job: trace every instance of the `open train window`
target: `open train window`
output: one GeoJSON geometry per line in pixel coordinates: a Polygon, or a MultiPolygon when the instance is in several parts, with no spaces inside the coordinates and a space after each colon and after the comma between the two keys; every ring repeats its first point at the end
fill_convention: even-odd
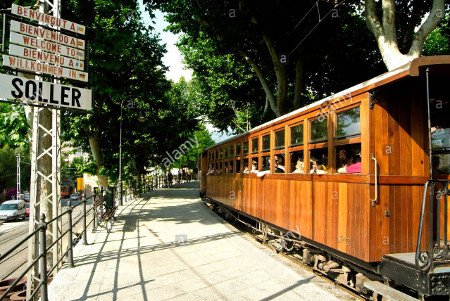
{"type": "Polygon", "coordinates": [[[261,170],[270,170],[270,157],[268,156],[263,156],[262,159],[262,163],[261,170]]]}
{"type": "Polygon", "coordinates": [[[243,167],[242,165],[243,171],[243,173],[249,173],[248,163],[248,159],[244,159],[243,162],[243,167]]]}
{"type": "Polygon", "coordinates": [[[257,153],[259,148],[258,147],[258,138],[256,137],[257,138],[253,138],[252,141],[252,153],[257,153]]]}
{"type": "Polygon", "coordinates": [[[239,156],[241,155],[241,144],[239,143],[237,144],[236,145],[236,154],[234,155],[239,156]]]}
{"type": "Polygon", "coordinates": [[[336,147],[336,173],[346,173],[350,174],[361,173],[361,143],[353,144],[344,145],[336,147]]]}
{"type": "Polygon", "coordinates": [[[270,134],[269,134],[262,136],[262,151],[269,151],[270,149],[270,134]]]}
{"type": "Polygon", "coordinates": [[[314,143],[326,141],[328,139],[328,135],[327,116],[320,116],[320,117],[311,121],[311,134],[310,143],[314,143]]]}
{"type": "Polygon", "coordinates": [[[311,174],[324,174],[328,173],[328,148],[321,148],[319,149],[314,149],[310,150],[310,167],[309,169],[311,174]]]}
{"type": "Polygon", "coordinates": [[[438,174],[442,174],[446,175],[450,174],[450,98],[448,91],[432,90],[432,96],[430,100],[431,126],[431,132],[433,155],[432,161],[434,170],[438,174]]]}
{"type": "Polygon", "coordinates": [[[299,124],[301,125],[292,126],[291,129],[291,138],[290,145],[293,146],[303,145],[303,124],[299,124]]]}
{"type": "Polygon", "coordinates": [[[250,142],[246,141],[244,142],[242,148],[243,146],[243,154],[246,155],[249,153],[249,143],[250,142]]]}
{"type": "Polygon", "coordinates": [[[275,149],[280,149],[284,148],[285,144],[285,131],[284,129],[276,132],[275,133],[275,149]]]}
{"type": "Polygon", "coordinates": [[[223,149],[220,149],[219,152],[219,159],[223,159],[223,155],[224,153],[223,149]]]}
{"type": "Polygon", "coordinates": [[[226,160],[229,156],[228,157],[229,153],[228,146],[226,147],[224,147],[224,157],[226,160]]]}
{"type": "Polygon", "coordinates": [[[285,173],[285,168],[286,170],[285,163],[285,159],[283,155],[281,154],[276,154],[273,159],[274,161],[274,173],[285,173]]]}
{"type": "Polygon", "coordinates": [[[251,166],[250,171],[251,173],[255,173],[258,172],[259,168],[259,158],[252,158],[251,161],[251,166]]]}
{"type": "Polygon", "coordinates": [[[360,123],[360,107],[358,106],[342,112],[336,113],[337,122],[335,138],[338,139],[350,138],[358,136],[361,134],[360,123]]]}
{"type": "Polygon", "coordinates": [[[230,158],[234,157],[234,152],[235,148],[234,150],[234,145],[231,145],[229,149],[229,154],[230,158]]]}
{"type": "Polygon", "coordinates": [[[228,167],[228,173],[232,174],[233,172],[234,174],[234,161],[230,161],[228,167]]]}
{"type": "Polygon", "coordinates": [[[290,155],[290,167],[289,172],[292,173],[303,174],[305,173],[304,160],[304,152],[302,151],[297,151],[295,152],[291,152],[290,155]]]}
{"type": "Polygon", "coordinates": [[[236,173],[241,173],[241,160],[236,160],[236,173]]]}

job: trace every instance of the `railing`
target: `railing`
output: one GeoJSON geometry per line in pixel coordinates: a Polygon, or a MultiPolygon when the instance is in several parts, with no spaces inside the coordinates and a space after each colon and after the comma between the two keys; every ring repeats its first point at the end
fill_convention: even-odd
{"type": "MultiPolygon", "coordinates": [[[[88,228],[87,217],[90,211],[94,212],[93,206],[87,211],[87,203],[92,197],[95,204],[96,195],[94,195],[89,198],[84,198],[80,203],[73,207],[69,206],[67,210],[51,220],[46,222],[46,218],[45,214],[41,214],[38,228],[27,236],[5,253],[0,255],[0,262],[6,258],[22,245],[28,242],[28,240],[38,235],[39,247],[39,254],[25,269],[0,297],[0,301],[6,298],[30,270],[34,269],[39,272],[39,282],[34,286],[30,296],[26,296],[28,300],[34,300],[38,293],[42,301],[48,301],[48,295],[47,291],[48,283],[48,279],[59,265],[66,258],[69,267],[74,267],[73,254],[73,228],[81,221],[83,222],[82,235],[83,243],[87,245],[87,226],[88,228]],[[46,244],[46,229],[51,223],[62,218],[66,215],[68,216],[68,226],[67,230],[63,231],[59,237],[48,246],[46,244]],[[47,254],[55,244],[63,240],[67,235],[67,249],[56,262],[50,267],[47,266],[47,254]],[[73,210],[77,207],[83,205],[83,214],[77,221],[73,222],[72,217],[73,210]]],[[[30,278],[27,282],[30,283],[30,278]]]]}
{"type": "Polygon", "coordinates": [[[415,256],[416,267],[423,271],[433,270],[435,266],[450,263],[450,253],[449,234],[448,232],[450,227],[449,222],[449,204],[448,200],[449,190],[449,180],[428,180],[425,184],[423,194],[419,228],[415,256]],[[423,234],[427,234],[428,241],[424,243],[426,246],[422,248],[423,239],[423,234]],[[428,229],[424,231],[425,222],[428,229]]]}

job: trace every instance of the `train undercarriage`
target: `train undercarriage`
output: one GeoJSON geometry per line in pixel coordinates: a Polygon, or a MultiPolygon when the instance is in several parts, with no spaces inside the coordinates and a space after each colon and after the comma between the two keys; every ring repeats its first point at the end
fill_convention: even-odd
{"type": "Polygon", "coordinates": [[[286,254],[292,259],[310,268],[315,272],[325,276],[362,297],[369,300],[402,300],[406,301],[421,300],[450,300],[450,265],[446,264],[424,271],[416,267],[415,253],[390,254],[383,256],[382,262],[371,264],[352,257],[286,230],[238,211],[210,198],[202,197],[203,201],[214,211],[233,224],[240,224],[244,231],[249,231],[253,233],[256,239],[278,253],[286,254]]]}

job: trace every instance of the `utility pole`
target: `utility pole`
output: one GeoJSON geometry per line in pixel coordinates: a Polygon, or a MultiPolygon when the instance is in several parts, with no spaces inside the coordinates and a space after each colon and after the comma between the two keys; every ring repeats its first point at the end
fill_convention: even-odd
{"type": "Polygon", "coordinates": [[[16,155],[17,161],[17,179],[16,184],[17,182],[16,193],[16,199],[19,200],[21,188],[21,174],[20,163],[21,161],[20,154],[18,154],[16,155]]]}

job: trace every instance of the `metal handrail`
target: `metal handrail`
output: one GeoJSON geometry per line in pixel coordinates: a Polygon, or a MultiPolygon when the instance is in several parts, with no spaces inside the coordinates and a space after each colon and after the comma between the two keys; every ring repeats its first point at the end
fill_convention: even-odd
{"type": "Polygon", "coordinates": [[[372,153],[371,159],[374,161],[374,199],[371,199],[371,206],[374,207],[378,202],[378,163],[376,158],[374,154],[372,153]]]}
{"type": "Polygon", "coordinates": [[[448,190],[449,180],[435,180],[429,179],[424,185],[418,233],[415,255],[415,263],[417,268],[423,271],[427,271],[434,268],[435,264],[440,263],[445,263],[450,262],[450,258],[448,258],[450,251],[447,228],[448,226],[448,190]],[[422,238],[424,231],[424,224],[426,212],[427,200],[428,190],[429,192],[429,229],[428,233],[429,237],[428,249],[425,251],[421,251],[422,238]],[[441,237],[440,229],[441,225],[441,197],[444,197],[444,202],[443,211],[444,215],[443,226],[443,236],[441,237]],[[438,194],[435,196],[435,187],[439,182],[443,187],[443,194],[438,194]],[[437,200],[435,204],[435,197],[437,200]]]}
{"type": "Polygon", "coordinates": [[[74,267],[73,256],[73,228],[83,219],[83,229],[82,234],[84,243],[87,244],[87,224],[86,222],[87,214],[93,210],[93,206],[87,210],[86,205],[87,201],[93,197],[95,201],[95,195],[88,198],[84,198],[79,204],[68,209],[51,220],[46,222],[44,213],[41,216],[39,226],[36,230],[29,234],[23,239],[7,251],[0,256],[0,261],[5,259],[23,244],[28,242],[29,239],[39,235],[39,254],[26,268],[19,276],[0,297],[0,301],[7,296],[11,291],[33,267],[39,264],[39,271],[46,271],[41,273],[40,280],[29,297],[31,300],[40,291],[42,301],[48,301],[47,284],[47,279],[64,259],[66,255],[69,267],[74,267]],[[65,215],[69,216],[68,221],[69,225],[68,229],[61,233],[62,234],[47,247],[46,244],[46,230],[48,225],[59,219],[62,219],[65,215]],[[60,258],[54,263],[52,267],[48,268],[46,259],[48,250],[49,252],[54,245],[62,240],[68,234],[68,244],[67,249],[62,253],[60,258]],[[72,213],[74,208],[83,204],[83,211],[82,215],[74,224],[72,220],[72,213]]]}

